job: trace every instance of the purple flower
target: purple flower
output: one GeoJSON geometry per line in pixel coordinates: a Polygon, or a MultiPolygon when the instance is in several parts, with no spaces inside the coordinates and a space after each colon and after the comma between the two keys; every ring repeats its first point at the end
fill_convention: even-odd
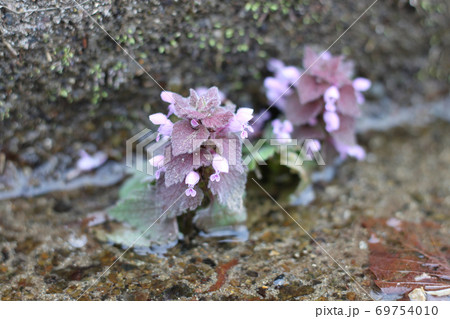
{"type": "Polygon", "coordinates": [[[271,123],[273,127],[273,132],[277,139],[282,140],[291,139],[291,134],[293,131],[293,127],[292,123],[288,120],[280,121],[282,120],[276,119],[271,122],[271,123]]]}
{"type": "Polygon", "coordinates": [[[175,101],[172,96],[172,93],[167,91],[163,91],[160,96],[162,100],[168,103],[170,103],[169,107],[168,105],[169,111],[167,117],[168,117],[174,113],[174,105],[175,101]]]}
{"type": "Polygon", "coordinates": [[[94,156],[89,155],[86,151],[82,150],[79,151],[80,158],[77,162],[76,165],[79,171],[90,171],[101,166],[107,159],[107,155],[103,152],[98,152],[93,155],[94,156]]]}
{"type": "Polygon", "coordinates": [[[306,151],[310,156],[314,155],[312,154],[318,152],[321,150],[321,144],[319,140],[315,139],[307,139],[305,142],[306,151]]]}
{"type": "Polygon", "coordinates": [[[366,155],[366,153],[364,149],[359,145],[346,145],[335,141],[335,144],[334,142],[336,148],[339,152],[341,156],[341,157],[345,158],[347,155],[355,158],[360,161],[365,159],[366,155]]]}
{"type": "Polygon", "coordinates": [[[325,91],[324,96],[324,100],[326,103],[330,103],[334,104],[338,100],[340,96],[339,91],[337,87],[333,85],[334,86],[331,86],[325,91]]]}
{"type": "Polygon", "coordinates": [[[213,181],[219,182],[220,180],[220,173],[228,173],[229,171],[229,165],[227,159],[217,154],[214,154],[212,162],[212,165],[215,171],[215,173],[210,176],[210,180],[213,181]]]}
{"type": "Polygon", "coordinates": [[[150,165],[151,165],[154,167],[158,168],[156,172],[155,173],[155,178],[158,179],[159,179],[162,172],[165,172],[166,168],[164,167],[164,163],[165,157],[162,155],[157,155],[155,156],[149,160],[150,165]]]}
{"type": "Polygon", "coordinates": [[[336,112],[330,111],[325,111],[323,115],[324,123],[325,121],[326,125],[325,129],[329,132],[335,131],[338,129],[339,129],[340,124],[340,120],[338,115],[336,112]]]}
{"type": "Polygon", "coordinates": [[[361,160],[365,159],[366,155],[366,153],[364,149],[359,145],[353,145],[347,147],[347,154],[352,157],[357,158],[355,159],[361,160]]]}
{"type": "Polygon", "coordinates": [[[317,152],[320,151],[321,147],[319,140],[315,139],[310,139],[312,140],[308,140],[308,148],[312,150],[313,152],[317,152]]]}
{"type": "Polygon", "coordinates": [[[339,118],[336,112],[336,107],[335,103],[340,97],[339,89],[335,86],[331,86],[325,91],[324,95],[325,107],[326,111],[324,113],[323,117],[326,124],[326,130],[329,132],[337,130],[339,127],[339,118]]]}
{"type": "Polygon", "coordinates": [[[188,188],[185,192],[186,196],[196,197],[196,191],[193,189],[195,185],[199,182],[200,178],[200,176],[197,172],[193,171],[191,171],[186,175],[185,182],[188,186],[188,188]]]}
{"type": "Polygon", "coordinates": [[[157,141],[158,141],[161,135],[166,136],[171,136],[173,128],[173,124],[167,117],[167,116],[161,113],[156,113],[149,116],[150,121],[154,124],[159,126],[158,130],[159,134],[158,133],[157,141]]]}
{"type": "Polygon", "coordinates": [[[368,79],[359,77],[353,80],[352,85],[355,90],[356,98],[358,104],[363,104],[365,101],[364,95],[361,92],[367,91],[371,86],[371,81],[368,79]]]}
{"type": "Polygon", "coordinates": [[[272,72],[272,73],[276,73],[285,66],[283,62],[280,60],[274,58],[270,58],[267,65],[268,70],[272,72]]]}
{"type": "Polygon", "coordinates": [[[286,66],[280,61],[275,59],[271,59],[268,64],[268,69],[274,72],[274,76],[266,78],[264,82],[267,97],[270,102],[275,104],[279,109],[283,110],[288,102],[290,95],[292,95],[294,88],[290,88],[291,84],[295,82],[300,78],[301,72],[299,69],[293,66],[286,66]]]}
{"type": "Polygon", "coordinates": [[[363,92],[368,90],[371,86],[371,81],[368,79],[360,77],[357,77],[359,78],[354,79],[352,83],[353,86],[356,91],[358,91],[363,92]]]}
{"type": "Polygon", "coordinates": [[[253,129],[248,123],[253,117],[253,109],[244,107],[245,108],[239,108],[231,121],[229,125],[229,130],[232,132],[240,132],[241,138],[245,139],[249,136],[248,135],[247,131],[251,132],[255,131],[253,129]]]}
{"type": "Polygon", "coordinates": [[[194,119],[193,118],[190,122],[191,126],[194,128],[198,127],[200,125],[198,121],[194,119]]]}

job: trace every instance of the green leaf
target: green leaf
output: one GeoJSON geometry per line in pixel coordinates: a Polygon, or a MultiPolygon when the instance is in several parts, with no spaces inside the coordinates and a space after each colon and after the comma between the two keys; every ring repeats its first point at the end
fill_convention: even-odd
{"type": "Polygon", "coordinates": [[[266,160],[273,157],[276,151],[276,149],[274,146],[268,145],[264,145],[266,146],[261,147],[259,151],[258,151],[263,160],[266,160]]]}
{"type": "Polygon", "coordinates": [[[245,241],[248,237],[248,231],[245,225],[247,215],[245,207],[243,206],[238,210],[232,210],[216,201],[212,201],[209,207],[197,211],[193,221],[197,227],[201,230],[201,235],[208,237],[230,237],[224,241],[245,241]]]}
{"type": "Polygon", "coordinates": [[[249,170],[249,171],[253,171],[256,167],[257,164],[255,160],[253,159],[251,159],[251,160],[247,166],[249,170]]]}
{"type": "Polygon", "coordinates": [[[98,237],[108,241],[128,247],[134,243],[134,247],[141,247],[166,246],[170,245],[178,239],[178,226],[176,221],[176,217],[169,217],[162,209],[161,200],[157,198],[156,186],[150,184],[147,174],[137,173],[125,182],[119,192],[119,200],[115,205],[107,210],[108,217],[120,223],[114,225],[111,229],[102,231],[98,235],[98,237]]]}
{"type": "Polygon", "coordinates": [[[119,198],[122,199],[127,198],[128,195],[134,191],[139,190],[145,189],[148,185],[151,180],[148,179],[153,177],[148,175],[147,175],[138,171],[136,171],[134,175],[125,182],[122,186],[119,191],[119,198]]]}

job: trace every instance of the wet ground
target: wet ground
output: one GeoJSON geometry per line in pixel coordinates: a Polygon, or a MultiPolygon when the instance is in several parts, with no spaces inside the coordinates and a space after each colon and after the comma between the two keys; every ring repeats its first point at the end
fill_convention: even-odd
{"type": "MultiPolygon", "coordinates": [[[[367,300],[378,297],[368,265],[367,234],[361,223],[368,217],[395,217],[399,219],[419,222],[424,219],[439,223],[447,233],[450,229],[450,169],[450,124],[437,121],[425,127],[391,129],[386,132],[368,132],[361,139],[368,152],[368,159],[363,162],[348,161],[339,169],[334,181],[316,185],[316,200],[307,207],[285,207],[287,212],[315,238],[315,242],[249,179],[247,206],[249,214],[248,225],[251,239],[244,243],[222,243],[190,233],[163,257],[151,255],[140,256],[131,250],[125,254],[97,281],[101,274],[123,254],[124,249],[96,241],[95,228],[86,226],[86,215],[113,204],[117,197],[118,185],[109,188],[87,187],[75,191],[54,193],[28,199],[13,199],[0,201],[0,296],[2,300],[72,300],[166,300],[170,299],[203,300],[367,300]],[[319,243],[345,270],[347,274],[320,248],[319,243]]],[[[281,194],[284,184],[267,186],[270,193],[281,194]]]]}

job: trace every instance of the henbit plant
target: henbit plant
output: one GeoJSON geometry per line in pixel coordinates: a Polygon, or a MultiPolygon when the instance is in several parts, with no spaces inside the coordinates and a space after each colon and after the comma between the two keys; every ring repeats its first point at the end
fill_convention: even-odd
{"type": "MultiPolygon", "coordinates": [[[[158,113],[150,115],[149,120],[158,127],[158,141],[162,136],[166,141],[160,153],[152,157],[149,162],[156,170],[153,178],[138,176],[124,186],[125,191],[121,195],[121,199],[116,206],[109,210],[109,215],[114,219],[127,222],[135,230],[142,230],[142,225],[149,226],[152,222],[156,222],[141,242],[143,246],[163,246],[177,241],[178,227],[176,217],[185,213],[198,210],[194,220],[195,225],[205,233],[229,231],[232,227],[245,221],[246,215],[243,199],[247,177],[247,169],[242,160],[242,143],[252,129],[248,123],[252,118],[253,109],[247,108],[240,108],[236,110],[236,106],[227,100],[222,104],[224,97],[216,87],[190,91],[190,95],[186,98],[172,92],[162,92],[161,99],[169,104],[169,114],[158,113]]],[[[117,241],[117,236],[109,239],[117,241]]],[[[131,243],[122,241],[126,246],[131,243]]]]}
{"type": "MultiPolygon", "coordinates": [[[[290,202],[294,205],[305,205],[315,198],[311,182],[312,176],[317,169],[312,157],[317,161],[318,157],[323,154],[328,161],[334,160],[337,151],[340,161],[348,156],[361,160],[365,158],[365,150],[357,144],[355,132],[355,120],[360,114],[359,104],[364,103],[364,98],[361,92],[368,90],[372,84],[368,79],[362,78],[352,79],[354,66],[352,62],[347,60],[342,56],[333,56],[327,52],[318,54],[310,48],[306,46],[303,61],[304,70],[293,66],[287,66],[282,62],[276,59],[271,59],[268,64],[268,69],[275,74],[265,79],[264,84],[268,101],[281,111],[281,116],[273,120],[267,124],[263,136],[268,139],[274,139],[281,143],[289,144],[287,157],[295,160],[284,164],[299,175],[300,182],[296,190],[290,195],[290,202]],[[299,155],[302,159],[299,166],[294,163],[299,155]],[[330,148],[335,151],[329,153],[330,148]]],[[[261,147],[265,155],[264,160],[269,160],[276,155],[281,148],[275,148],[272,143],[261,147]]],[[[326,168],[324,174],[315,174],[315,178],[333,175],[334,165],[326,168]]],[[[250,167],[258,172],[258,168],[255,163],[250,162],[250,167]]]]}
{"type": "Polygon", "coordinates": [[[233,210],[239,210],[243,207],[242,196],[235,196],[239,194],[243,194],[246,181],[246,169],[242,162],[242,139],[246,138],[252,129],[248,122],[252,117],[253,110],[249,108],[241,108],[236,111],[236,106],[231,103],[221,106],[221,99],[217,87],[212,87],[200,95],[194,90],[190,90],[190,95],[187,99],[175,93],[169,92],[163,92],[163,100],[170,103],[169,108],[178,119],[174,124],[166,115],[159,113],[150,115],[150,120],[154,125],[159,125],[159,134],[170,137],[170,141],[164,151],[164,155],[158,155],[151,159],[150,163],[157,168],[156,176],[158,187],[161,193],[161,199],[167,206],[172,204],[185,187],[185,196],[171,210],[173,214],[180,214],[190,210],[194,210],[201,205],[205,192],[210,201],[215,200],[233,210]]]}
{"type": "Polygon", "coordinates": [[[268,100],[282,111],[286,118],[281,127],[277,120],[273,122],[273,135],[278,136],[281,132],[284,137],[289,136],[300,140],[313,139],[331,144],[339,153],[342,158],[350,156],[361,160],[365,158],[365,150],[357,144],[355,132],[355,119],[361,114],[359,104],[364,103],[364,97],[361,92],[368,90],[371,85],[370,80],[363,78],[356,78],[352,80],[354,69],[353,62],[345,60],[345,56],[333,56],[327,52],[319,55],[310,48],[306,46],[303,61],[304,71],[294,66],[285,66],[281,61],[274,59],[270,60],[268,67],[275,75],[265,79],[264,83],[268,100]]]}

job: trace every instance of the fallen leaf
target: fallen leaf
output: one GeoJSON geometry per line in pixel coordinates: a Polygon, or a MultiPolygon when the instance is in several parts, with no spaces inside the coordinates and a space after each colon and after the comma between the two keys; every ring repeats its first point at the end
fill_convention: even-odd
{"type": "MultiPolygon", "coordinates": [[[[370,269],[376,278],[374,282],[380,288],[382,292],[388,295],[396,294],[406,296],[415,290],[413,296],[419,298],[417,289],[423,289],[425,293],[431,294],[435,291],[440,291],[450,289],[450,250],[448,244],[448,235],[444,235],[442,230],[438,224],[428,221],[417,224],[412,222],[381,218],[379,219],[368,219],[363,224],[371,235],[368,242],[370,253],[369,259],[370,269]]],[[[437,297],[444,297],[444,294],[437,297]]]]}

